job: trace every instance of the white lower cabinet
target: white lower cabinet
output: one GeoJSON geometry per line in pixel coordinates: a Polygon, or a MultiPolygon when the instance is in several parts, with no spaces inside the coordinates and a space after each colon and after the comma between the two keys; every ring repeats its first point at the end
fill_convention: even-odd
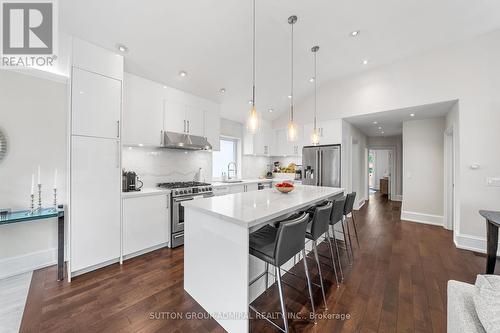
{"type": "Polygon", "coordinates": [[[214,194],[215,196],[219,196],[227,194],[232,194],[246,192],[254,191],[258,190],[258,183],[244,183],[246,184],[242,184],[223,186],[218,186],[214,187],[214,194]]]}
{"type": "Polygon", "coordinates": [[[129,256],[135,254],[141,254],[161,245],[165,245],[168,241],[169,227],[169,196],[165,194],[160,195],[154,195],[135,197],[123,198],[123,256],[129,256]]]}
{"type": "Polygon", "coordinates": [[[238,193],[245,192],[244,189],[244,185],[233,185],[229,187],[229,193],[233,194],[238,193]]]}
{"type": "Polygon", "coordinates": [[[71,146],[71,197],[70,216],[71,242],[71,272],[85,271],[113,260],[117,260],[120,256],[120,223],[121,201],[120,142],[116,140],[87,137],[73,136],[71,146]]]}

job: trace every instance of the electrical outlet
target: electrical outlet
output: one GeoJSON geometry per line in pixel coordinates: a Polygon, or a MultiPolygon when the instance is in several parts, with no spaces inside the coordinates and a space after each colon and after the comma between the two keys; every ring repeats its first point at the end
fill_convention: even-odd
{"type": "Polygon", "coordinates": [[[486,180],[487,186],[498,187],[500,187],[500,178],[496,177],[488,177],[486,180]]]}

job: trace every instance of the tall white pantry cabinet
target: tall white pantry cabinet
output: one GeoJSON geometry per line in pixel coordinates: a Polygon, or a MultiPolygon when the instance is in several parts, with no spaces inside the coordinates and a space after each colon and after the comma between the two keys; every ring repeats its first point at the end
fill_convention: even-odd
{"type": "Polygon", "coordinates": [[[89,43],[75,38],[72,43],[72,59],[70,100],[71,108],[69,125],[70,129],[69,148],[69,182],[70,186],[69,211],[69,235],[70,239],[68,273],[68,278],[121,260],[121,147],[123,60],[122,56],[89,43]]]}

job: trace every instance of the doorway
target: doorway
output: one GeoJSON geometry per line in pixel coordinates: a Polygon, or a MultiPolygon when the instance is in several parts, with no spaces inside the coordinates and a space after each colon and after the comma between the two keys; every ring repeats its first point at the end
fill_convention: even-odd
{"type": "Polygon", "coordinates": [[[388,149],[378,148],[376,149],[368,149],[367,163],[368,179],[367,183],[368,187],[369,197],[378,194],[390,200],[394,192],[393,171],[393,162],[394,154],[393,149],[388,149]]]}
{"type": "Polygon", "coordinates": [[[454,230],[455,212],[455,202],[456,198],[455,191],[455,149],[454,126],[452,126],[445,130],[444,137],[444,175],[445,179],[444,202],[444,227],[449,230],[454,230]]]}

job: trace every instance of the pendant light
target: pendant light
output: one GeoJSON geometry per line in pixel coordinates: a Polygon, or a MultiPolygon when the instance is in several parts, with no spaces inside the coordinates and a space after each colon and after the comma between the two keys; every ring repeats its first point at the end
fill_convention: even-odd
{"type": "Polygon", "coordinates": [[[297,126],[294,120],[294,93],[293,88],[294,74],[293,76],[294,70],[294,62],[293,49],[294,43],[293,37],[294,25],[297,21],[297,16],[293,15],[288,18],[288,22],[291,26],[291,87],[290,102],[291,100],[290,109],[290,120],[288,124],[287,133],[287,138],[289,142],[293,142],[297,140],[297,126]]]}
{"type": "Polygon", "coordinates": [[[311,49],[314,55],[314,111],[313,130],[311,134],[311,142],[314,146],[319,144],[319,132],[317,126],[317,53],[319,50],[319,46],[313,46],[311,49]]]}
{"type": "Polygon", "coordinates": [[[256,71],[255,66],[256,58],[255,54],[256,36],[256,9],[255,0],[253,0],[253,29],[252,52],[252,93],[251,108],[247,122],[247,131],[251,134],[255,134],[259,127],[259,117],[255,105],[255,81],[256,71]]]}

